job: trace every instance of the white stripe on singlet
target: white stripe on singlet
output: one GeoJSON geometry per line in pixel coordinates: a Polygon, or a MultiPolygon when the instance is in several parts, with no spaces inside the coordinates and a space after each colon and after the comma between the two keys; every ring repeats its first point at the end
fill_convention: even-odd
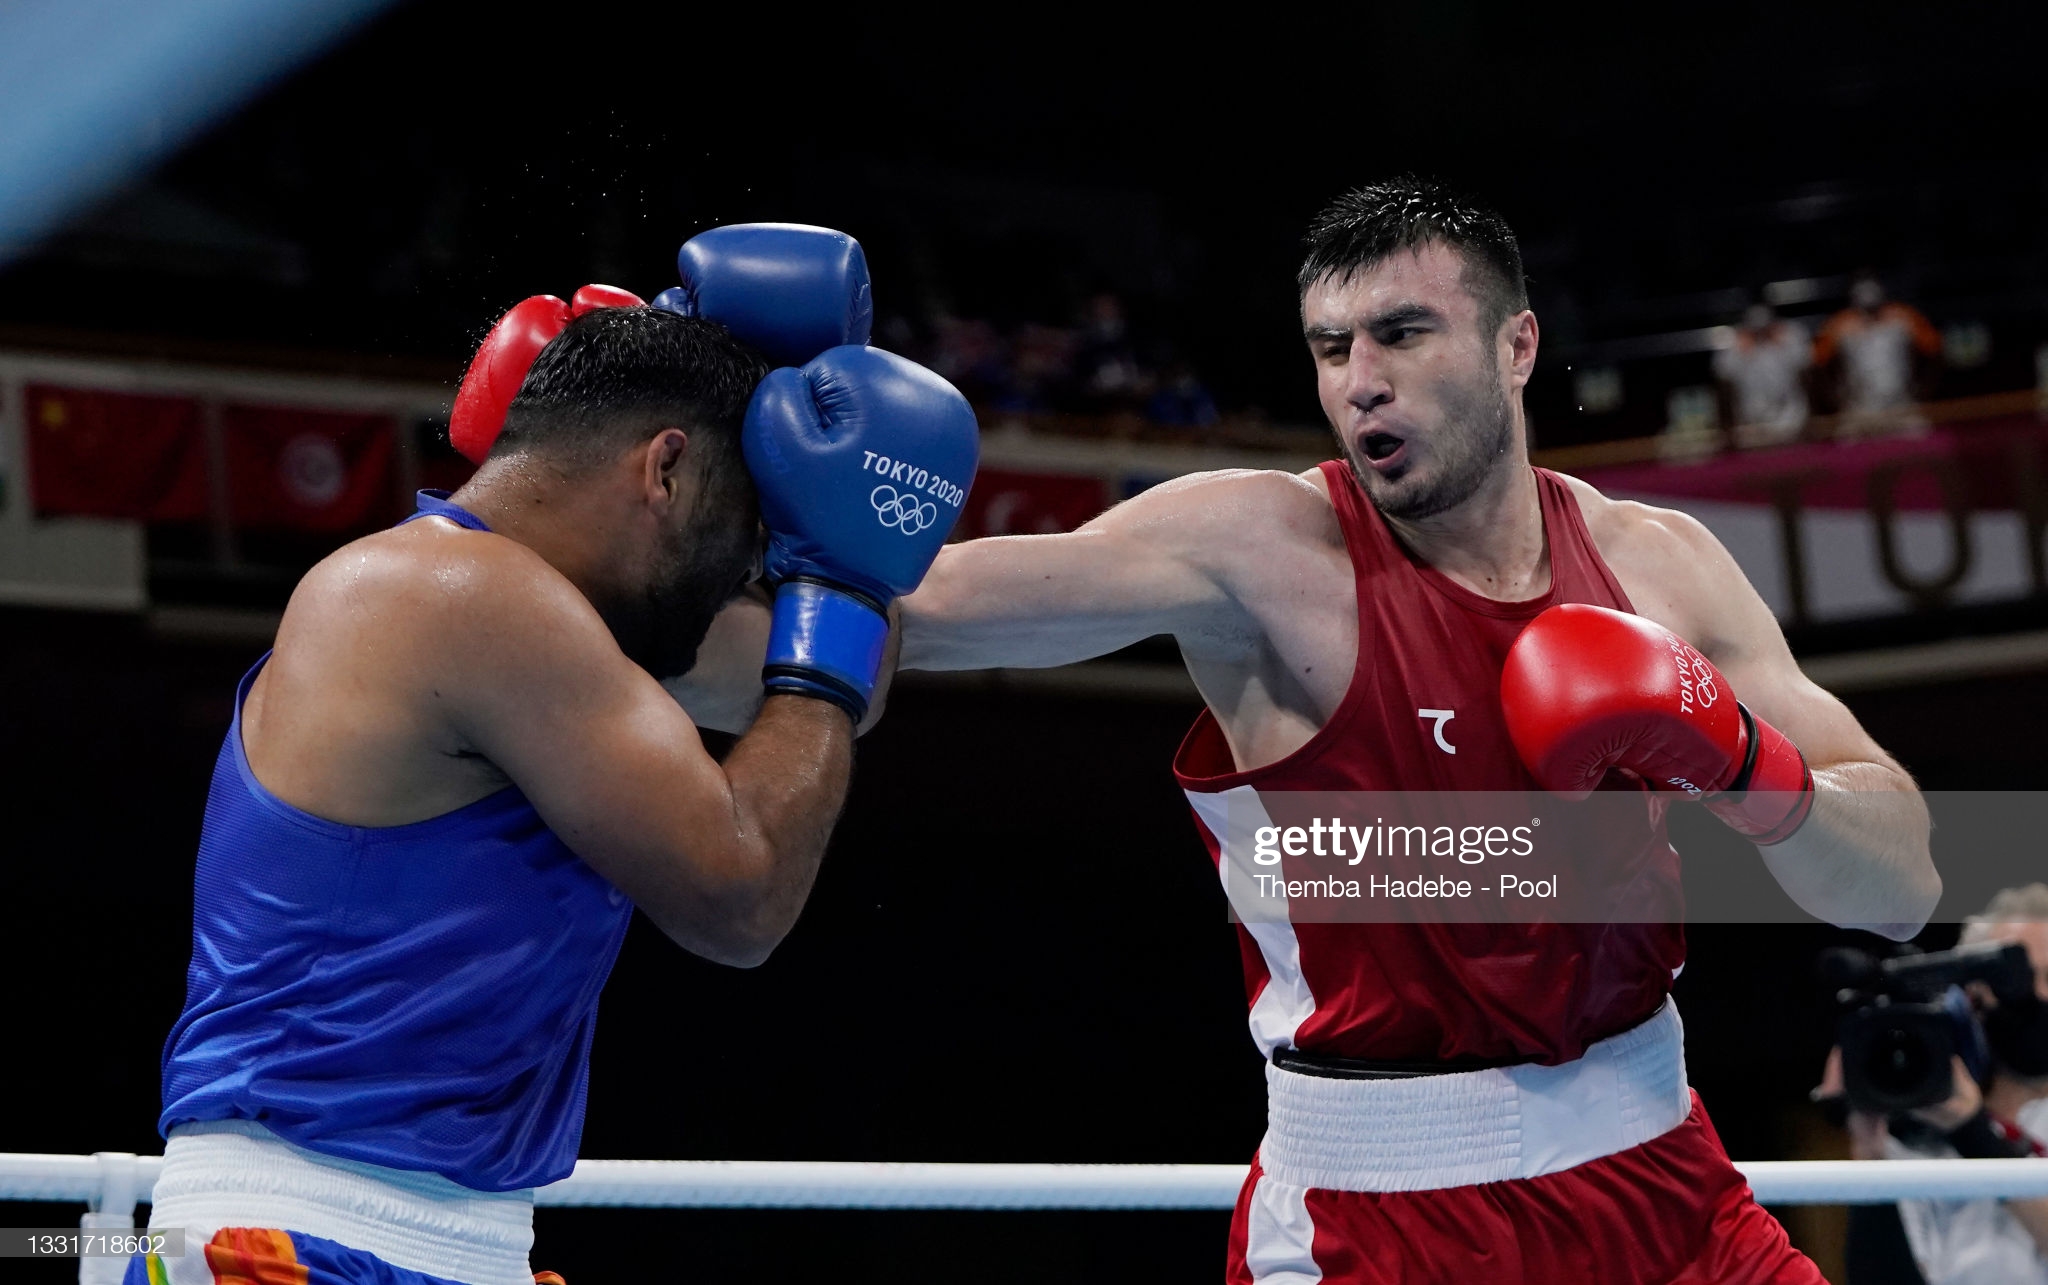
{"type": "MultiPolygon", "coordinates": [[[[1285,891],[1262,899],[1256,907],[1235,907],[1242,926],[1258,945],[1270,978],[1250,1006],[1250,1031],[1262,1055],[1270,1058],[1275,1048],[1292,1046],[1297,1031],[1315,1011],[1316,1002],[1301,968],[1299,942],[1291,923],[1284,919],[1285,891]]],[[[1217,792],[1183,791],[1218,850],[1218,876],[1228,899],[1233,891],[1229,861],[1220,855],[1223,851],[1249,851],[1252,829],[1272,824],[1257,790],[1248,784],[1217,792]]]]}

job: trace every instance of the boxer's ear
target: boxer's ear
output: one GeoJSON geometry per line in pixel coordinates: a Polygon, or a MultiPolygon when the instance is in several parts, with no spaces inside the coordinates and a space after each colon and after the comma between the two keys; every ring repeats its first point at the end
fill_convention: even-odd
{"type": "Polygon", "coordinates": [[[683,502],[690,489],[686,476],[691,459],[687,432],[676,426],[658,431],[643,447],[641,455],[644,492],[649,503],[667,507],[683,502]]]}

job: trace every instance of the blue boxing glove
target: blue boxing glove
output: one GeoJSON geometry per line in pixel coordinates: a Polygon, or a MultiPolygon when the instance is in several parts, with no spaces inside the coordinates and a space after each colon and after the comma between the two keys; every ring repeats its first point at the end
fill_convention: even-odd
{"type": "Polygon", "coordinates": [[[860,722],[873,692],[887,641],[887,604],[917,586],[957,521],[978,462],[979,430],[968,402],[947,381],[913,362],[874,348],[843,345],[826,351],[801,368],[772,371],[755,392],[744,423],[743,445],[770,537],[766,570],[779,582],[764,674],[768,691],[809,695],[837,702],[860,722]]]}
{"type": "Polygon", "coordinates": [[[720,322],[738,339],[762,351],[776,367],[801,365],[832,346],[868,343],[873,315],[868,266],[858,241],[832,229],[795,224],[739,224],[712,228],[683,244],[676,260],[683,284],[664,291],[651,302],[654,307],[720,322]]]}

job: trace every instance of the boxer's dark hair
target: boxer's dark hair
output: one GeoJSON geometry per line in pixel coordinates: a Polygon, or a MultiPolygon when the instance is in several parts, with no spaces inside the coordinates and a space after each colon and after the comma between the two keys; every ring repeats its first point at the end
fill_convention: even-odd
{"type": "Polygon", "coordinates": [[[702,452],[706,485],[721,486],[746,476],[739,435],[751,394],[768,371],[768,363],[719,324],[648,307],[598,308],[574,320],[539,353],[511,406],[491,454],[530,451],[574,469],[607,461],[666,427],[680,427],[690,435],[692,452],[702,452]]]}
{"type": "Polygon", "coordinates": [[[1463,283],[1481,303],[1482,322],[1492,331],[1509,316],[1528,307],[1523,265],[1515,235],[1504,219],[1495,211],[1435,181],[1409,174],[1349,190],[1325,207],[1312,221],[1304,239],[1305,256],[1296,279],[1300,298],[1323,277],[1335,275],[1340,285],[1394,254],[1441,242],[1455,250],[1464,261],[1463,283]]]}

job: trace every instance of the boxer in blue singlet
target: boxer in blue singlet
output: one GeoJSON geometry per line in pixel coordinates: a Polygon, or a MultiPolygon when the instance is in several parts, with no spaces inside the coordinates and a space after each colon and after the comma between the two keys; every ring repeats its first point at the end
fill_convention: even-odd
{"type": "Polygon", "coordinates": [[[165,1158],[151,1225],[186,1229],[186,1255],[132,1260],[129,1283],[276,1285],[529,1285],[532,1188],[568,1175],[577,1156],[596,1003],[636,905],[683,947],[729,965],[757,965],[793,925],[848,785],[852,741],[883,680],[887,602],[921,577],[952,523],[882,524],[861,461],[880,453],[968,484],[976,451],[974,418],[951,386],[910,363],[866,347],[866,277],[857,246],[840,234],[785,226],[718,230],[686,265],[690,298],[649,308],[622,292],[522,303],[483,345],[457,415],[479,379],[505,385],[475,478],[452,497],[424,492],[411,520],[347,546],[310,571],[294,593],[272,651],[245,676],[209,793],[196,871],[194,945],[185,1006],[163,1052],[165,1158]],[[687,673],[717,614],[763,558],[763,527],[777,623],[758,693],[705,721],[748,728],[721,765],[706,752],[681,701],[695,700],[687,673]],[[759,352],[804,366],[769,371],[759,352]],[[532,317],[560,307],[536,339],[532,317]]]}

